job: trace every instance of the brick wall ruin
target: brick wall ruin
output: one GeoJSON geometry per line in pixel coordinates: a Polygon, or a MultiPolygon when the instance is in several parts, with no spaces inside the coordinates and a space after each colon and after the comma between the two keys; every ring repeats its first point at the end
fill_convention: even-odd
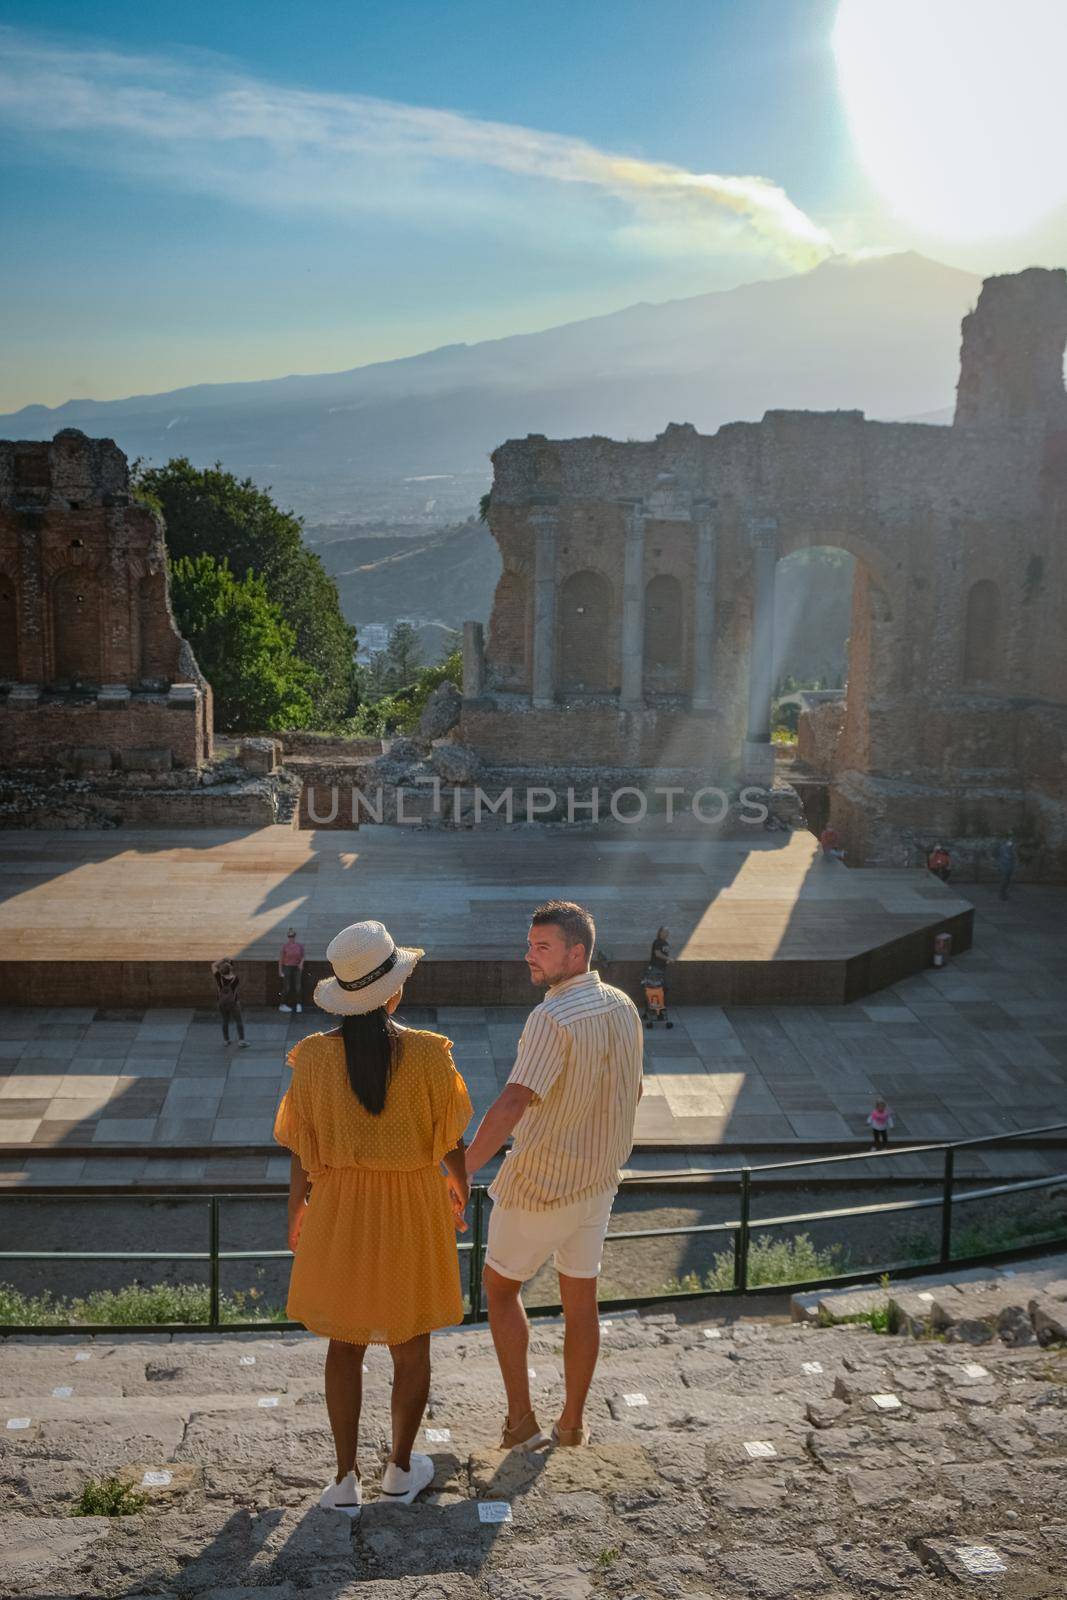
{"type": "Polygon", "coordinates": [[[671,424],[654,441],[622,443],[603,438],[510,440],[496,449],[489,521],[504,560],[485,651],[466,693],[459,737],[495,765],[563,767],[577,760],[636,768],[699,766],[717,780],[765,777],[773,768],[769,730],[775,565],[782,557],[811,546],[837,546],[856,557],[847,701],[832,761],[831,812],[855,863],[878,858],[913,827],[962,838],[1019,829],[1045,872],[1067,873],[1067,657],[1063,625],[1067,596],[1067,401],[1061,376],[1067,325],[1067,273],[1035,269],[986,281],[975,310],[964,320],[957,413],[952,427],[868,421],[861,412],[768,412],[759,423],[730,423],[708,438],[688,424],[671,424]]]}
{"type": "Polygon", "coordinates": [[[0,441],[0,760],[5,766],[55,766],[71,772],[146,771],[200,767],[212,754],[211,692],[186,641],[178,633],[169,604],[162,524],[153,512],[130,499],[127,459],[111,440],[90,439],[76,429],[66,429],[49,442],[0,441]]]}

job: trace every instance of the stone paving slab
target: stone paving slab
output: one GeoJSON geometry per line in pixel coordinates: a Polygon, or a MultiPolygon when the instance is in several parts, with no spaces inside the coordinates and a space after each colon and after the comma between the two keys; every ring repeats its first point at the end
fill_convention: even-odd
{"type": "MultiPolygon", "coordinates": [[[[378,1496],[388,1420],[389,1362],[384,1350],[368,1351],[361,1456],[366,1505],[357,1521],[316,1505],[333,1460],[322,1389],[325,1342],[308,1335],[19,1338],[0,1342],[0,1596],[233,1600],[460,1600],[795,1600],[862,1600],[886,1593],[931,1600],[980,1591],[1017,1600],[1062,1600],[1067,1549],[1067,1348],[983,1349],[984,1379],[970,1376],[973,1351],[937,1341],[879,1336],[869,1329],[702,1320],[687,1321],[666,1312],[608,1318],[589,1408],[592,1447],[513,1457],[494,1449],[502,1402],[488,1331],[468,1328],[433,1336],[432,1439],[419,1439],[437,1467],[432,1488],[411,1507],[382,1506],[378,1496]],[[136,1487],[152,1472],[145,1509],[133,1517],[71,1519],[69,1512],[87,1477],[114,1470],[136,1487]],[[873,1396],[894,1395],[900,1404],[885,1410],[873,1396]],[[623,1397],[640,1391],[650,1403],[629,1406],[623,1397]],[[94,1379],[122,1393],[89,1392],[94,1379]]],[[[561,1399],[561,1323],[534,1320],[530,1359],[545,1385],[537,1400],[546,1423],[561,1399]]]]}
{"type": "MultiPolygon", "coordinates": [[[[637,1124],[637,1145],[713,1146],[720,1143],[867,1141],[866,1116],[877,1092],[889,1098],[896,1114],[894,1141],[974,1137],[1064,1120],[1067,1097],[1067,967],[1060,954],[1067,892],[1026,885],[1006,904],[979,886],[967,886],[977,909],[975,946],[944,969],[931,969],[855,1006],[682,1007],[674,1011],[675,1028],[646,1032],[646,1092],[637,1124]]],[[[64,1170],[74,1181],[131,1179],[143,1149],[270,1144],[274,1110],[289,1077],[284,1055],[298,1038],[327,1024],[321,1016],[250,1008],[245,1015],[249,1049],[224,1048],[216,1013],[187,1007],[119,1011],[81,1007],[0,1010],[0,1145],[19,1151],[0,1158],[0,1183],[55,1182],[64,1170]],[[61,1169],[48,1153],[68,1146],[117,1146],[110,1170],[96,1159],[61,1169]]],[[[405,1021],[449,1033],[479,1116],[508,1077],[526,1011],[523,1007],[411,1007],[400,1012],[405,1021]]],[[[1058,1159],[1010,1148],[967,1156],[970,1171],[1023,1176],[1058,1170],[1058,1159]]],[[[276,1161],[261,1173],[272,1180],[286,1174],[276,1161]]]]}

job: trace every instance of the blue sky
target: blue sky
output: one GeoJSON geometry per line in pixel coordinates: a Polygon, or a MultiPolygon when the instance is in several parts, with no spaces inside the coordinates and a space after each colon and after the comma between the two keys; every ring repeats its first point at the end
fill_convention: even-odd
{"type": "Polygon", "coordinates": [[[304,0],[300,7],[268,1],[5,0],[0,31],[0,174],[17,244],[0,258],[5,351],[0,407],[162,390],[188,383],[339,369],[460,340],[472,341],[807,268],[832,251],[914,247],[980,271],[1067,260],[1063,181],[1030,154],[1042,139],[1040,76],[1066,9],[1058,0],[1016,0],[1010,15],[1023,39],[1003,128],[975,119],[951,97],[961,48],[985,52],[967,70],[996,73],[1012,43],[958,24],[1002,0],[938,0],[941,36],[930,37],[929,0],[841,0],[863,8],[843,56],[837,0],[366,0],[304,0]]]}

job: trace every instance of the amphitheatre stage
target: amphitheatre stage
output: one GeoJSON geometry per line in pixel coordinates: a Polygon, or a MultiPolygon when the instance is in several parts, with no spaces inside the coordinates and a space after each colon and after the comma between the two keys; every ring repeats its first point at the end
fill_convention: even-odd
{"type": "Polygon", "coordinates": [[[949,931],[956,953],[971,946],[973,907],[921,869],[855,869],[823,859],[813,835],[755,830],[753,840],[711,840],[668,829],[570,832],[526,828],[455,831],[375,827],[351,832],[271,826],[246,830],[7,831],[0,835],[0,934],[7,957],[0,967],[0,1003],[8,1005],[208,1006],[215,996],[207,963],[224,954],[237,959],[246,1005],[277,1001],[277,955],[289,925],[307,946],[310,980],[326,972],[325,947],[340,926],[369,916],[385,919],[398,941],[427,950],[406,991],[410,1003],[429,1005],[529,1005],[531,989],[523,960],[528,914],[543,899],[566,896],[587,904],[596,916],[601,950],[596,964],[606,979],[636,995],[656,926],[668,925],[676,959],[669,988],[673,1004],[841,1005],[930,966],[935,933],[949,931]]]}

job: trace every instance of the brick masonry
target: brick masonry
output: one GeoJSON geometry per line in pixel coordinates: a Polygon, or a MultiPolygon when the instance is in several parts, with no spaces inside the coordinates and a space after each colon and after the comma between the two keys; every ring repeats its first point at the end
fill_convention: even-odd
{"type": "Polygon", "coordinates": [[[776,559],[809,547],[836,546],[856,557],[847,705],[822,771],[832,780],[831,814],[855,863],[879,859],[902,837],[935,829],[960,846],[1014,829],[1027,844],[1023,864],[1044,877],[1067,874],[1067,658],[1061,629],[1067,598],[1067,403],[1061,369],[1067,326],[1067,272],[1032,269],[985,282],[977,307],[964,321],[957,415],[952,427],[868,421],[861,412],[769,411],[759,423],[733,423],[704,438],[690,424],[671,424],[652,442],[620,442],[603,438],[510,440],[495,450],[490,520],[504,564],[488,632],[483,689],[465,701],[459,737],[495,762],[556,764],[576,758],[646,767],[699,762],[720,775],[741,770],[749,721],[759,540],[770,537],[776,559]],[[627,656],[637,659],[637,703],[622,704],[627,656]],[[539,650],[552,669],[538,689],[534,659],[539,650]],[[713,544],[713,566],[700,560],[701,538],[713,544]]]}
{"type": "Polygon", "coordinates": [[[110,439],[89,439],[77,429],[66,429],[49,442],[0,441],[0,760],[6,765],[52,765],[76,771],[88,750],[95,752],[95,766],[137,770],[130,752],[145,752],[146,765],[197,768],[212,754],[211,691],[170,611],[162,521],[150,510],[131,500],[127,459],[110,439]]]}

